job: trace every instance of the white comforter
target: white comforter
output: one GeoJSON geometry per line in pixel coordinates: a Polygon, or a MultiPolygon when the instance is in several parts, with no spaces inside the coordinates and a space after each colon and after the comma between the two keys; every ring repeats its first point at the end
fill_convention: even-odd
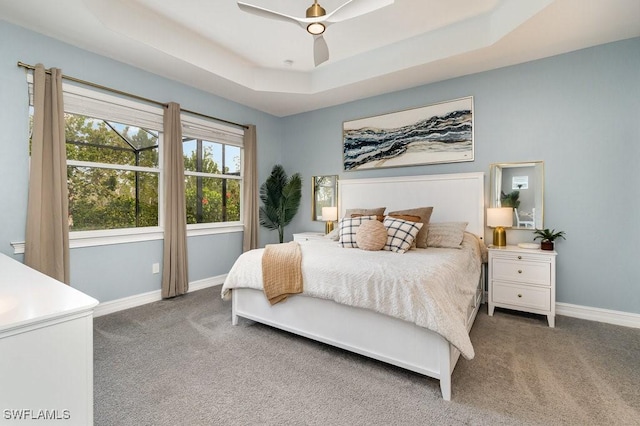
{"type": "MultiPolygon", "coordinates": [[[[465,233],[462,249],[444,249],[438,248],[416,249],[400,254],[387,251],[366,251],[355,248],[341,248],[334,240],[301,242],[304,295],[332,300],[338,303],[373,310],[377,312],[411,322],[440,334],[458,349],[466,359],[474,358],[474,351],[466,327],[467,309],[475,294],[480,275],[483,252],[481,243],[473,234],[465,233]]],[[[225,280],[222,290],[222,298],[228,298],[231,289],[244,287],[262,289],[261,257],[264,249],[257,249],[242,254],[236,261],[225,280]]]]}

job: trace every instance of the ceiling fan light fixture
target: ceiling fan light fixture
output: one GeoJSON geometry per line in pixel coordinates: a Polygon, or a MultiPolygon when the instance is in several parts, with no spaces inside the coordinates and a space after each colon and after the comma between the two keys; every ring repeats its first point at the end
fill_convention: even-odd
{"type": "Polygon", "coordinates": [[[319,22],[315,22],[317,23],[312,23],[307,26],[307,30],[310,34],[314,35],[318,35],[322,34],[325,30],[325,25],[319,22]]]}

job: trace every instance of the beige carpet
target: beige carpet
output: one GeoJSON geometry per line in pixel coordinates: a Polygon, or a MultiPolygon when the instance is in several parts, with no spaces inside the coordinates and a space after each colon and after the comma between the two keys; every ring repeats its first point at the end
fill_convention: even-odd
{"type": "Polygon", "coordinates": [[[461,359],[454,372],[452,402],[441,400],[438,381],[245,320],[236,327],[230,325],[230,304],[219,299],[219,286],[95,319],[95,425],[535,425],[640,425],[640,330],[559,316],[555,330],[548,328],[544,317],[497,310],[495,317],[488,317],[484,305],[470,334],[477,354],[471,362],[461,359]]]}

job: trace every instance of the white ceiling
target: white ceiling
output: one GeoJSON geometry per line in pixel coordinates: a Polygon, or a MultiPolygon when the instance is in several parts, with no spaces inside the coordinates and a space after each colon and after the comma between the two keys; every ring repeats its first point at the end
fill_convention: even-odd
{"type": "MultiPolygon", "coordinates": [[[[132,65],[277,116],[285,116],[455,77],[537,59],[609,42],[640,36],[640,0],[396,0],[393,4],[364,15],[331,25],[324,36],[330,50],[330,60],[317,67],[313,66],[312,37],[297,25],[256,16],[241,11],[234,0],[184,0],[178,1],[142,0],[0,0],[0,18],[79,47],[132,65]]],[[[301,18],[314,0],[243,0],[248,3],[301,18]]],[[[347,0],[319,0],[328,14],[347,0]]]]}

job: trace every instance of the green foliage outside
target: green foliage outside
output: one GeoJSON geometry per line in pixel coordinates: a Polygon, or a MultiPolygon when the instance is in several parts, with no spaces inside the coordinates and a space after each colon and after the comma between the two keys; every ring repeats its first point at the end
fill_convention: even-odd
{"type": "MultiPolygon", "coordinates": [[[[69,214],[70,231],[76,231],[158,226],[158,172],[133,171],[96,167],[68,166],[69,214]]],[[[115,165],[124,165],[159,168],[157,134],[136,127],[119,125],[78,115],[65,114],[67,159],[115,165]]],[[[204,223],[240,220],[240,180],[185,175],[185,185],[187,212],[187,223],[204,223]]],[[[205,151],[201,162],[202,172],[222,174],[221,166],[205,151]]],[[[196,162],[196,152],[184,157],[186,171],[196,162]]]]}
{"type": "MultiPolygon", "coordinates": [[[[186,175],[185,180],[185,189],[187,220],[187,224],[204,223],[212,223],[234,221],[240,221],[240,180],[186,175]]],[[[201,144],[203,145],[200,165],[198,165],[198,156],[196,150],[184,156],[184,171],[196,171],[211,174],[231,174],[232,168],[228,165],[223,165],[214,160],[212,145],[222,145],[208,142],[201,144]]],[[[240,165],[239,150],[238,156],[234,158],[233,170],[239,170],[240,165]]]]}
{"type": "MultiPolygon", "coordinates": [[[[158,174],[151,172],[138,172],[106,168],[90,167],[68,166],[67,171],[69,198],[69,222],[71,231],[76,231],[141,227],[158,225],[158,174]],[[138,204],[136,207],[136,178],[137,180],[138,204]]],[[[157,136],[135,127],[125,127],[121,130],[122,136],[102,120],[98,120],[78,115],[65,114],[65,135],[67,143],[67,159],[116,165],[125,165],[158,168],[157,136]],[[124,139],[128,139],[134,147],[156,147],[136,152],[124,139]]]]}

